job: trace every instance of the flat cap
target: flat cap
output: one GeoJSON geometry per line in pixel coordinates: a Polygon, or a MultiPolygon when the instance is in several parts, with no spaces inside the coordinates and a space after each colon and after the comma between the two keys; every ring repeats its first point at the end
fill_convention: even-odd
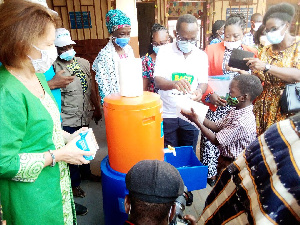
{"type": "Polygon", "coordinates": [[[126,176],[126,186],[129,191],[129,194],[139,199],[139,200],[151,203],[164,203],[171,202],[175,201],[178,196],[183,194],[184,188],[184,184],[179,172],[175,167],[168,163],[163,161],[155,160],[144,160],[139,162],[131,168],[128,172],[126,176]]]}

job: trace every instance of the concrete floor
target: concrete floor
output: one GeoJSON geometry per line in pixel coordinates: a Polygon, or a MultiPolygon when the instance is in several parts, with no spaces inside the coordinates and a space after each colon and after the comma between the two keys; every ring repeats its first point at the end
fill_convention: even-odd
{"type": "MultiPolygon", "coordinates": [[[[83,181],[81,184],[82,189],[86,192],[86,198],[75,198],[74,201],[85,206],[88,208],[88,213],[84,216],[77,216],[78,225],[104,225],[104,219],[102,197],[102,187],[100,182],[83,181]]],[[[106,139],[105,123],[104,119],[99,122],[98,126],[94,123],[91,124],[100,148],[97,153],[94,160],[91,163],[91,169],[93,174],[97,175],[101,175],[100,164],[103,159],[108,153],[106,139]]],[[[211,190],[211,188],[208,184],[207,187],[204,189],[193,191],[194,197],[194,201],[192,206],[186,207],[185,214],[190,214],[198,218],[202,212],[204,206],[205,200],[211,190]]],[[[199,145],[197,148],[197,156],[199,159],[199,145]]]]}

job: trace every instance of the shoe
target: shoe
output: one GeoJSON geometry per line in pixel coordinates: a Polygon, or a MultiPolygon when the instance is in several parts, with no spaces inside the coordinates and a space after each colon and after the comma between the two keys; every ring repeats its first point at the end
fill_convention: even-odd
{"type": "Polygon", "coordinates": [[[193,202],[193,195],[191,191],[188,191],[187,194],[188,198],[186,202],[186,206],[191,206],[193,202]]]}
{"type": "Polygon", "coordinates": [[[81,176],[81,179],[84,180],[88,180],[94,182],[101,182],[101,176],[93,175],[95,174],[91,174],[88,176],[81,176]]]}
{"type": "Polygon", "coordinates": [[[80,204],[73,202],[75,203],[75,207],[76,215],[84,216],[85,215],[88,213],[88,209],[84,206],[80,204]]]}
{"type": "Polygon", "coordinates": [[[212,188],[215,184],[216,182],[216,179],[209,178],[208,177],[207,182],[212,188]]]}
{"type": "Polygon", "coordinates": [[[80,186],[76,187],[72,187],[73,196],[75,197],[79,197],[84,198],[85,197],[85,193],[81,188],[80,186]]]}

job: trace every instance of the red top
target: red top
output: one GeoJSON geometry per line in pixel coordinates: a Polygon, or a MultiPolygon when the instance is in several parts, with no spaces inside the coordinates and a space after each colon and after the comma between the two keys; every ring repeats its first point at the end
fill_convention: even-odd
{"type": "MultiPolygon", "coordinates": [[[[208,70],[208,74],[209,76],[222,75],[223,73],[222,67],[224,56],[225,49],[224,42],[220,42],[220,43],[209,45],[206,47],[205,52],[207,53],[208,57],[209,66],[208,70]]],[[[203,95],[202,98],[202,102],[208,105],[209,105],[211,110],[215,111],[217,107],[209,103],[205,103],[205,98],[209,93],[213,93],[213,89],[209,86],[208,86],[206,91],[203,95]]],[[[244,45],[242,45],[243,50],[247,51],[252,52],[254,53],[254,57],[257,58],[258,57],[258,53],[257,49],[244,45]]]]}

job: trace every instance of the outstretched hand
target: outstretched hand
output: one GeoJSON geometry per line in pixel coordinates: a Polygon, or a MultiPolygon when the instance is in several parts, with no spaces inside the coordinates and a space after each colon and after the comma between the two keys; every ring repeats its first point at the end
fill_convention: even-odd
{"type": "Polygon", "coordinates": [[[50,80],[49,79],[48,84],[51,90],[54,89],[60,88],[64,88],[72,82],[74,82],[73,81],[75,77],[73,76],[63,76],[62,74],[66,72],[63,70],[59,70],[61,71],[56,72],[55,76],[50,80]]]}
{"type": "Polygon", "coordinates": [[[266,63],[262,62],[260,59],[256,58],[246,58],[242,59],[247,61],[246,65],[250,67],[249,68],[253,71],[256,71],[261,70],[259,71],[264,71],[266,66],[266,63]]]}
{"type": "Polygon", "coordinates": [[[183,110],[182,108],[181,113],[181,114],[191,121],[191,122],[195,122],[194,123],[198,122],[198,118],[199,119],[197,114],[195,112],[193,108],[191,108],[191,111],[183,110]]]}
{"type": "Polygon", "coordinates": [[[226,106],[227,102],[226,100],[221,98],[220,96],[215,93],[211,94],[211,95],[209,99],[211,101],[209,102],[216,106],[226,106]]]}
{"type": "Polygon", "coordinates": [[[194,216],[190,215],[185,215],[184,218],[185,219],[189,221],[191,225],[196,225],[196,220],[194,216]]]}

